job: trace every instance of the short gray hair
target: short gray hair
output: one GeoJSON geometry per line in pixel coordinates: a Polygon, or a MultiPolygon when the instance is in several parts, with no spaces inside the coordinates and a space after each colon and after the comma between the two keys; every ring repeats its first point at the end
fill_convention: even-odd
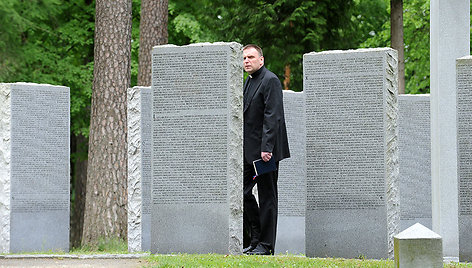
{"type": "Polygon", "coordinates": [[[252,48],[256,49],[257,53],[258,51],[259,56],[263,56],[263,54],[262,49],[258,46],[254,44],[249,44],[247,46],[246,44],[243,48],[243,51],[249,48],[252,48]]]}

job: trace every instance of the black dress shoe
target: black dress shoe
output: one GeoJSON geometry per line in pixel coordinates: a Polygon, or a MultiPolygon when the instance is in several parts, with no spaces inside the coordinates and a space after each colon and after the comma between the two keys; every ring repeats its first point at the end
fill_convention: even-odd
{"type": "Polygon", "coordinates": [[[250,245],[250,246],[243,249],[243,254],[246,254],[250,251],[254,250],[256,247],[255,245],[250,245]]]}
{"type": "Polygon", "coordinates": [[[251,251],[247,252],[248,255],[271,255],[271,251],[264,246],[265,245],[259,244],[251,251]]]}

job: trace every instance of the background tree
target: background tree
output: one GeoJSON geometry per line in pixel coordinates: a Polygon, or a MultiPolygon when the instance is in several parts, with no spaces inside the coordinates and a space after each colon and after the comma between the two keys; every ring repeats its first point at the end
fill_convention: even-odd
{"type": "Polygon", "coordinates": [[[140,26],[139,27],[140,31],[139,36],[139,56],[138,85],[145,86],[151,86],[151,55],[152,47],[158,45],[167,44],[168,40],[168,34],[167,30],[168,24],[168,0],[141,0],[140,26]]]}
{"type": "Polygon", "coordinates": [[[330,48],[337,49],[346,47],[343,38],[343,28],[351,23],[351,16],[350,12],[353,6],[354,1],[336,1],[330,0],[310,1],[292,0],[251,2],[239,0],[234,2],[234,8],[228,9],[228,1],[224,0],[212,1],[213,6],[203,11],[206,15],[202,22],[205,32],[214,31],[219,40],[226,41],[236,41],[244,44],[253,43],[259,44],[263,49],[268,67],[284,82],[285,89],[292,89],[298,91],[302,90],[302,57],[305,52],[318,51],[330,48]]]}
{"type": "Polygon", "coordinates": [[[99,237],[113,237],[126,238],[127,230],[127,215],[126,211],[127,197],[127,181],[126,110],[126,91],[130,85],[131,75],[130,71],[131,63],[131,38],[132,4],[131,0],[96,0],[94,73],[89,142],[89,150],[86,201],[83,236],[83,243],[95,243],[99,237]]]}
{"type": "Polygon", "coordinates": [[[404,54],[404,49],[403,26],[403,0],[390,0],[391,20],[390,19],[391,26],[391,43],[392,47],[398,51],[398,94],[405,94],[405,77],[404,54]]]}
{"type": "MultiPolygon", "coordinates": [[[[183,5],[180,0],[170,2],[169,7],[170,20],[169,27],[175,27],[175,32],[187,35],[191,42],[208,41],[235,41],[243,44],[254,43],[261,45],[264,50],[267,65],[284,83],[284,88],[298,91],[302,91],[302,58],[304,53],[334,49],[340,49],[357,48],[361,42],[370,37],[370,33],[383,25],[384,18],[378,15],[385,13],[385,19],[388,19],[385,1],[351,0],[347,1],[333,0],[308,1],[294,0],[269,1],[265,0],[254,2],[239,0],[234,1],[224,0],[195,0],[183,5]],[[381,19],[380,23],[375,20],[381,19]]],[[[171,44],[174,39],[172,35],[174,31],[169,30],[171,44]]]]}
{"type": "MultiPolygon", "coordinates": [[[[412,0],[404,3],[403,8],[404,49],[405,77],[405,93],[410,94],[429,93],[430,78],[429,61],[429,14],[430,0],[412,0]]],[[[391,46],[390,21],[386,21],[380,30],[373,36],[362,43],[361,47],[384,47],[391,46]]]]}
{"type": "Polygon", "coordinates": [[[58,0],[26,1],[9,0],[1,0],[0,5],[0,82],[24,82],[45,83],[70,87],[71,101],[71,217],[70,241],[72,247],[79,245],[82,232],[87,153],[87,146],[90,110],[89,111],[91,93],[93,58],[94,5],[92,0],[71,0],[66,2],[58,0]]]}

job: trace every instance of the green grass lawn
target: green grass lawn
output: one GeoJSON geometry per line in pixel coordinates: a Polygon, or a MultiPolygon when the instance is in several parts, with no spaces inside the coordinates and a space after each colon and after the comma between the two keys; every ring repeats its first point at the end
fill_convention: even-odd
{"type": "MultiPolygon", "coordinates": [[[[152,255],[146,259],[149,263],[149,267],[334,267],[394,267],[394,260],[379,260],[357,259],[327,258],[309,258],[302,256],[287,255],[265,256],[239,256],[210,254],[206,255],[186,254],[180,254],[176,255],[152,255]]],[[[472,264],[463,264],[452,263],[443,266],[448,268],[459,267],[472,267],[472,264]]]]}
{"type": "MultiPolygon", "coordinates": [[[[241,255],[237,256],[233,255],[209,254],[189,254],[161,255],[157,254],[142,258],[147,261],[146,267],[328,267],[332,268],[339,267],[395,267],[394,260],[375,260],[360,258],[353,259],[331,258],[308,258],[304,256],[296,255],[254,256],[241,255]]],[[[71,249],[69,253],[59,252],[42,252],[42,254],[83,254],[87,255],[98,254],[127,254],[127,243],[120,239],[99,239],[98,243],[78,248],[71,249]]],[[[472,264],[464,263],[453,263],[444,265],[445,268],[466,267],[472,268],[472,264]]],[[[28,254],[39,254],[37,252],[28,254]]]]}

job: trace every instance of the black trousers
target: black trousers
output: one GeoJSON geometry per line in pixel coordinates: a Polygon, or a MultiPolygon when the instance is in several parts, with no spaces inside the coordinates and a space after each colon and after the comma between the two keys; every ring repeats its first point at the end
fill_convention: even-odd
{"type": "MultiPolygon", "coordinates": [[[[278,171],[267,173],[257,177],[253,180],[255,173],[252,163],[250,164],[244,161],[244,215],[243,213],[244,222],[243,226],[244,232],[244,247],[261,243],[273,252],[275,247],[277,224],[278,197],[277,188],[278,171]],[[252,193],[253,187],[257,184],[259,204],[258,205],[254,195],[252,193]]],[[[276,163],[278,169],[280,163],[276,163]]]]}

